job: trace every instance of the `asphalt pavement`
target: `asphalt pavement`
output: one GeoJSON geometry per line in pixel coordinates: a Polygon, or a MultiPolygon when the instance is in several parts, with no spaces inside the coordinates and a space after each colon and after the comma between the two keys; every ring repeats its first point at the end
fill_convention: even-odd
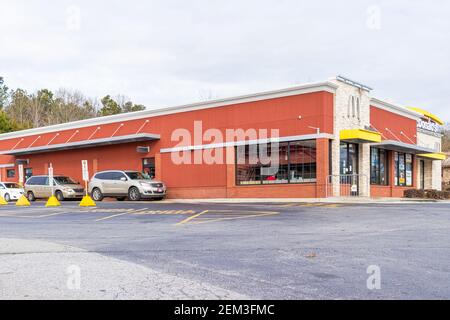
{"type": "Polygon", "coordinates": [[[69,202],[58,208],[45,208],[43,202],[27,207],[16,207],[12,204],[0,208],[0,298],[53,299],[263,299],[450,299],[450,203],[393,204],[271,203],[237,203],[101,202],[97,208],[79,208],[76,202],[69,202]],[[66,269],[72,266],[80,273],[80,288],[67,290],[68,282],[73,274],[66,269]]]}

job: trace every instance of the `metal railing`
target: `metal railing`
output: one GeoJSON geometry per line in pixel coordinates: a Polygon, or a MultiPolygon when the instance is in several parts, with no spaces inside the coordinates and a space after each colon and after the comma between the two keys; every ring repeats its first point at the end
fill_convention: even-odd
{"type": "Polygon", "coordinates": [[[364,191],[368,192],[369,185],[369,181],[367,175],[361,174],[346,174],[342,175],[328,175],[326,182],[326,197],[355,197],[362,196],[364,191]],[[362,189],[366,187],[368,189],[362,189]]]}

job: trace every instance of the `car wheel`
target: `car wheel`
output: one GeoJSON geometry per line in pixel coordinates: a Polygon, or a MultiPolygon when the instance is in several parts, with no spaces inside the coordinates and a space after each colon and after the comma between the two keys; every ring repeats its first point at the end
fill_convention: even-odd
{"type": "Polygon", "coordinates": [[[102,201],[104,197],[100,189],[98,188],[94,188],[92,192],[92,196],[94,201],[102,201]]]}
{"type": "Polygon", "coordinates": [[[4,196],[4,198],[6,202],[10,202],[11,200],[10,196],[7,192],[4,196]]]}
{"type": "Polygon", "coordinates": [[[57,200],[61,202],[62,201],[64,201],[64,197],[62,192],[58,190],[58,191],[55,192],[55,196],[57,199],[57,200]]]}
{"type": "Polygon", "coordinates": [[[36,199],[36,198],[33,192],[31,191],[30,190],[27,194],[27,197],[30,202],[34,202],[36,199]]]}
{"type": "Polygon", "coordinates": [[[128,198],[132,201],[139,201],[141,199],[141,195],[139,189],[135,187],[131,187],[133,188],[130,188],[128,194],[128,198]]]}
{"type": "Polygon", "coordinates": [[[118,196],[117,201],[125,201],[126,197],[119,197],[118,196]]]}

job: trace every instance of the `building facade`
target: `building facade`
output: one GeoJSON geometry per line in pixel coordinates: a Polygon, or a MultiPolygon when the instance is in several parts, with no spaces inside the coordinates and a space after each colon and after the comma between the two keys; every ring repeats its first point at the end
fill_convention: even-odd
{"type": "Polygon", "coordinates": [[[65,174],[81,181],[81,160],[88,160],[90,173],[111,169],[144,171],[167,184],[169,198],[315,198],[343,196],[400,197],[409,188],[441,189],[441,163],[445,158],[440,149],[441,138],[439,118],[421,109],[404,107],[372,97],[370,88],[341,76],[324,82],[307,84],[286,89],[175,107],[110,116],[4,134],[0,135],[0,168],[1,180],[18,182],[19,168],[23,168],[24,180],[32,175],[47,174],[50,163],[57,174],[65,174]]]}
{"type": "Polygon", "coordinates": [[[442,182],[443,186],[446,190],[450,190],[450,152],[447,153],[447,158],[442,164],[442,182]]]}

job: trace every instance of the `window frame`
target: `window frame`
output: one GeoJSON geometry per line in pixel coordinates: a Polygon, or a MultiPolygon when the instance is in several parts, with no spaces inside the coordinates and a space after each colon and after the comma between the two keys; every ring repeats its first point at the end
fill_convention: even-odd
{"type": "Polygon", "coordinates": [[[370,184],[376,186],[390,186],[390,179],[389,170],[390,166],[389,155],[389,151],[381,148],[371,147],[370,150],[370,184]],[[372,159],[375,151],[377,154],[377,170],[376,175],[377,181],[374,182],[372,181],[373,177],[372,173],[373,173],[372,159]],[[386,183],[383,184],[381,181],[382,179],[381,171],[382,158],[382,154],[384,154],[384,162],[385,179],[386,183]]]}
{"type": "Polygon", "coordinates": [[[16,169],[7,169],[6,172],[6,177],[9,178],[15,178],[16,174],[16,169]],[[9,174],[12,172],[12,175],[9,174]]]}
{"type": "MultiPolygon", "coordinates": [[[[238,154],[237,150],[238,146],[234,147],[235,153],[235,186],[240,187],[263,186],[290,185],[296,185],[317,184],[317,140],[313,139],[308,140],[298,140],[294,141],[280,142],[279,152],[281,152],[281,146],[285,146],[287,149],[287,182],[273,183],[269,183],[271,181],[263,180],[263,176],[260,169],[265,167],[265,165],[259,164],[252,166],[258,166],[259,170],[259,179],[254,181],[256,183],[243,184],[239,181],[238,170],[238,154]],[[297,182],[298,181],[292,182],[291,175],[291,168],[293,164],[291,161],[291,145],[301,142],[305,142],[309,143],[314,142],[314,147],[310,147],[310,149],[315,149],[316,153],[314,159],[315,160],[314,164],[315,172],[314,176],[309,179],[315,181],[297,182]]],[[[270,143],[267,144],[267,149],[270,150],[270,143]]],[[[248,148],[251,145],[247,144],[243,147],[248,148]]],[[[258,143],[257,145],[258,151],[260,146],[258,143]]],[[[245,156],[247,156],[247,149],[245,151],[245,156]]]]}
{"type": "Polygon", "coordinates": [[[410,188],[414,186],[414,180],[415,176],[414,169],[415,160],[414,159],[414,155],[412,154],[400,152],[395,152],[394,154],[394,158],[395,186],[398,187],[406,188],[410,188]],[[407,156],[411,156],[411,184],[408,184],[408,173],[407,166],[408,168],[407,156]],[[403,186],[400,182],[400,172],[404,173],[404,176],[405,182],[403,186]],[[404,168],[403,170],[400,169],[400,165],[401,161],[399,160],[403,160],[403,164],[404,168]]]}

